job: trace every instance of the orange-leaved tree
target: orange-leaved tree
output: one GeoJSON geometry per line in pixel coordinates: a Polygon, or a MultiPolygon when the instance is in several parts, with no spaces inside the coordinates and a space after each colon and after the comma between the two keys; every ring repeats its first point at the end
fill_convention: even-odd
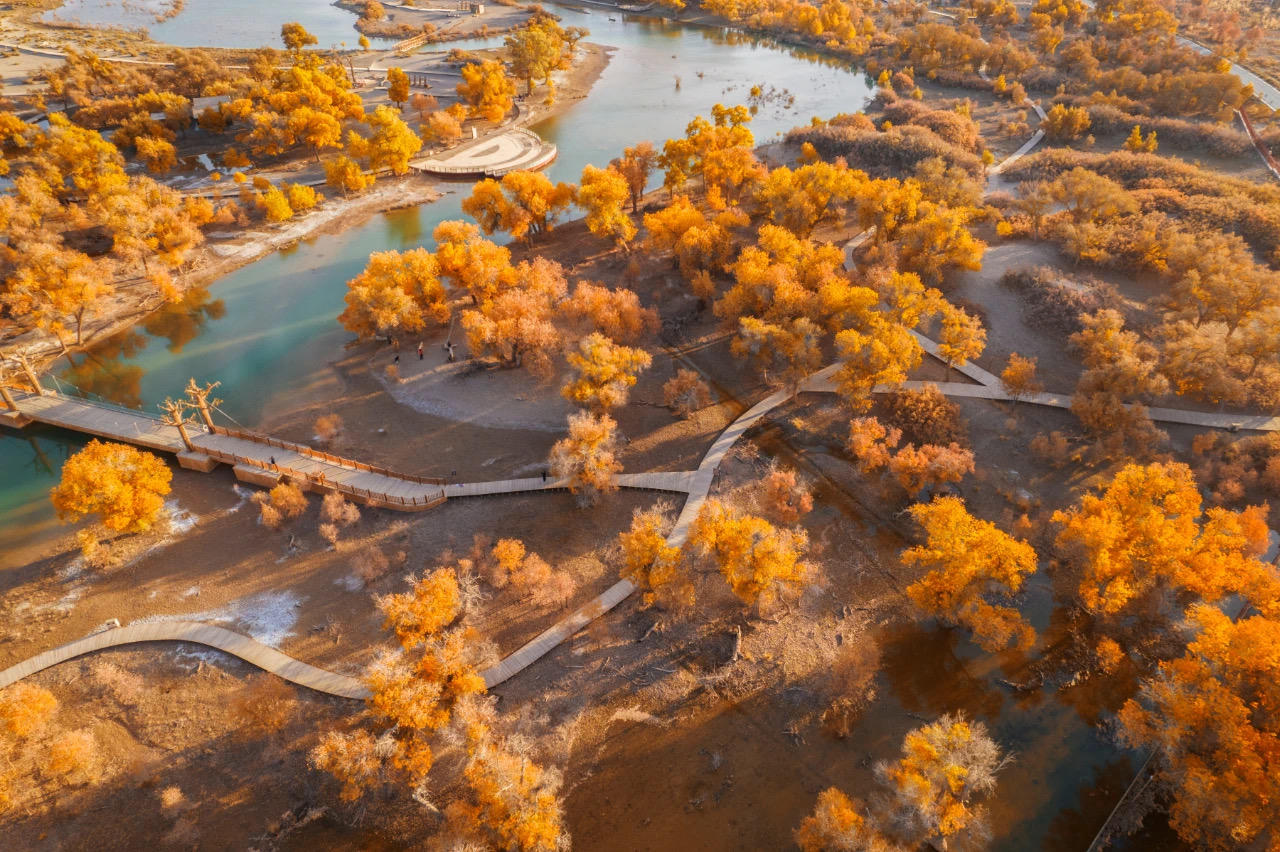
{"type": "Polygon", "coordinates": [[[88,515],[96,515],[98,523],[113,533],[138,533],[148,531],[160,517],[165,497],[170,491],[172,472],[157,456],[128,445],[102,442],[95,439],[67,460],[63,467],[60,482],[51,492],[52,503],[63,520],[76,521],[88,515]]]}
{"type": "Polygon", "coordinates": [[[913,505],[909,512],[925,533],[925,542],[902,552],[901,559],[905,565],[923,569],[929,572],[906,589],[908,597],[924,612],[950,622],[962,624],[972,630],[976,640],[985,650],[994,651],[1011,646],[1026,649],[1034,642],[1035,632],[1015,608],[991,603],[990,598],[1017,594],[1026,577],[1036,571],[1036,554],[1029,544],[1013,538],[990,522],[973,517],[959,497],[938,497],[930,503],[913,505]]]}
{"type": "Polygon", "coordinates": [[[499,181],[488,179],[476,183],[470,196],[463,201],[462,210],[477,220],[486,235],[505,230],[518,240],[535,237],[552,229],[558,216],[571,205],[575,192],[574,185],[563,183],[554,183],[542,172],[516,171],[507,174],[499,181]]]}
{"type": "Polygon", "coordinates": [[[793,596],[802,590],[809,568],[804,559],[808,544],[805,532],[779,529],[763,518],[741,512],[716,499],[706,501],[690,528],[688,545],[711,557],[731,590],[747,605],[765,609],[783,598],[793,596]]]}
{"type": "Polygon", "coordinates": [[[494,356],[510,367],[523,366],[536,375],[549,377],[552,372],[552,357],[561,347],[563,335],[556,323],[558,309],[567,292],[567,285],[560,265],[543,257],[536,257],[533,262],[523,261],[508,274],[502,274],[498,281],[511,283],[491,298],[481,300],[477,307],[463,311],[461,322],[471,351],[476,356],[494,356]]]}
{"type": "Polygon", "coordinates": [[[1165,605],[1164,597],[1186,592],[1210,603],[1233,593],[1246,594],[1258,609],[1269,615],[1280,614],[1280,588],[1269,567],[1256,558],[1266,550],[1268,531],[1265,507],[1250,507],[1237,513],[1220,507],[1202,511],[1202,498],[1189,467],[1180,463],[1156,463],[1148,465],[1129,464],[1116,473],[1100,494],[1085,494],[1076,507],[1055,513],[1052,520],[1061,526],[1057,539],[1058,548],[1078,573],[1079,596],[1089,612],[1113,618],[1133,614],[1142,604],[1165,605]]]}
{"type": "Polygon", "coordinates": [[[342,785],[341,799],[350,802],[391,781],[416,789],[422,788],[434,763],[433,737],[461,716],[465,717],[486,688],[478,667],[493,657],[492,647],[458,618],[465,614],[465,604],[454,568],[439,568],[420,579],[413,579],[410,591],[376,600],[402,647],[384,654],[370,667],[365,679],[370,692],[365,723],[352,729],[328,731],[309,754],[311,765],[334,776],[342,785]]]}
{"type": "Polygon", "coordinates": [[[589,164],[584,167],[577,195],[578,204],[586,211],[585,221],[590,232],[599,238],[612,240],[620,247],[625,248],[636,234],[636,226],[624,209],[624,205],[630,195],[626,179],[612,168],[600,169],[589,164]]]}
{"type": "Polygon", "coordinates": [[[491,122],[500,122],[514,105],[515,83],[508,77],[501,62],[494,60],[485,60],[478,63],[472,62],[463,66],[461,70],[463,81],[457,85],[457,94],[470,106],[470,115],[482,117],[491,122]]]}
{"type": "Polygon", "coordinates": [[[617,407],[625,404],[640,372],[648,368],[651,363],[651,356],[643,350],[617,344],[596,331],[580,341],[576,351],[570,351],[566,358],[575,376],[562,390],[562,395],[571,402],[600,411],[617,407]]]}
{"type": "Polygon", "coordinates": [[[669,544],[662,530],[669,525],[662,512],[654,509],[634,512],[630,529],[619,534],[617,539],[621,556],[621,575],[643,591],[644,604],[675,608],[691,606],[694,600],[694,587],[687,573],[682,568],[683,553],[680,548],[669,544]]]}
{"type": "Polygon", "coordinates": [[[882,762],[876,766],[878,776],[889,790],[891,823],[905,827],[904,834],[913,841],[912,846],[925,842],[945,850],[951,842],[968,837],[982,838],[987,814],[979,800],[995,789],[997,774],[1007,762],[981,722],[967,720],[962,716],[944,715],[935,722],[910,731],[904,739],[901,758],[893,762],[882,762]]]}
{"type": "Polygon", "coordinates": [[[362,338],[417,331],[426,327],[428,321],[443,324],[449,322],[450,312],[447,296],[440,280],[437,259],[423,247],[405,251],[373,252],[364,271],[349,282],[345,299],[347,307],[339,317],[340,324],[362,338]]]}
{"type": "Polygon", "coordinates": [[[614,475],[622,469],[615,456],[617,441],[616,422],[606,414],[593,415],[587,412],[578,412],[570,415],[568,421],[569,435],[556,443],[551,450],[550,465],[554,477],[567,479],[571,491],[585,504],[594,503],[601,494],[615,490],[614,475]]]}
{"type": "Polygon", "coordinates": [[[895,847],[891,840],[881,834],[874,820],[869,816],[867,807],[860,801],[852,799],[839,789],[832,787],[820,793],[813,813],[805,818],[795,833],[796,842],[804,852],[831,852],[836,849],[845,852],[891,852],[895,847]]]}
{"type": "Polygon", "coordinates": [[[1191,610],[1191,620],[1199,632],[1180,658],[1161,663],[1158,672],[1144,681],[1137,696],[1127,701],[1118,716],[1121,741],[1134,748],[1159,749],[1154,776],[1169,798],[1169,821],[1184,841],[1198,849],[1225,850],[1249,847],[1261,840],[1275,845],[1277,830],[1275,802],[1280,799],[1280,621],[1259,614],[1234,622],[1214,606],[1198,605],[1191,610]]]}

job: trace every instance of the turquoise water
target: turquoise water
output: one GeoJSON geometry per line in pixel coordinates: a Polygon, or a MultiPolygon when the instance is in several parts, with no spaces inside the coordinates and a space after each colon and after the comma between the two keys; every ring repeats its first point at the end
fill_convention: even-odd
{"type": "Polygon", "coordinates": [[[253,48],[263,46],[281,47],[280,28],[284,22],[295,21],[302,23],[317,39],[320,48],[340,47],[343,43],[355,48],[360,34],[355,29],[356,15],[322,0],[274,0],[266,5],[248,0],[186,0],[182,11],[172,18],[156,23],[153,4],[129,0],[68,0],[61,7],[46,14],[46,18],[78,22],[86,25],[146,29],[154,41],[186,47],[253,48]]]}

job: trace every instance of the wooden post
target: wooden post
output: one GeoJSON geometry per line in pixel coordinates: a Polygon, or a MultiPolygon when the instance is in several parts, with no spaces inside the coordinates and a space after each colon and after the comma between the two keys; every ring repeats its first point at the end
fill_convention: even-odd
{"type": "Polygon", "coordinates": [[[2,398],[6,406],[11,410],[17,411],[16,403],[11,394],[8,387],[3,383],[3,379],[0,377],[0,398],[2,398]]]}
{"type": "Polygon", "coordinates": [[[220,386],[220,382],[214,382],[202,387],[197,385],[194,378],[190,378],[185,391],[192,404],[198,409],[205,424],[211,433],[214,429],[214,424],[211,415],[211,408],[221,404],[221,399],[210,400],[210,395],[214,389],[220,386]]]}
{"type": "Polygon", "coordinates": [[[177,401],[167,398],[159,407],[167,415],[165,421],[169,425],[176,427],[187,451],[194,453],[195,449],[185,428],[187,420],[186,412],[192,406],[184,400],[177,401]]]}
{"type": "Polygon", "coordinates": [[[44,395],[45,391],[29,361],[24,353],[19,353],[15,355],[15,359],[23,371],[34,392],[38,395],[44,395]]]}

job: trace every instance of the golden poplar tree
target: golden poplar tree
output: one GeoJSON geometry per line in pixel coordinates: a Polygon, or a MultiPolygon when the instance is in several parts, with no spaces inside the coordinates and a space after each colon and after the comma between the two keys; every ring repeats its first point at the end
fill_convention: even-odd
{"type": "Polygon", "coordinates": [[[63,467],[60,481],[51,494],[53,504],[63,521],[76,521],[88,515],[95,515],[102,526],[115,533],[140,533],[150,529],[161,515],[165,496],[170,492],[171,470],[156,455],[122,444],[101,442],[95,439],[67,460],[63,467]]]}
{"type": "Polygon", "coordinates": [[[571,351],[567,357],[569,365],[574,371],[574,377],[562,390],[562,395],[571,402],[600,411],[611,409],[625,404],[639,373],[649,367],[652,359],[648,353],[640,349],[619,345],[597,331],[580,340],[576,351],[571,351]]]}
{"type": "Polygon", "coordinates": [[[1007,597],[1020,591],[1025,578],[1036,571],[1036,555],[1030,545],[1011,537],[991,523],[971,516],[960,498],[947,496],[910,507],[910,513],[924,533],[925,542],[902,552],[901,559],[905,565],[927,571],[926,575],[908,587],[907,595],[921,610],[949,622],[961,624],[973,631],[976,642],[990,652],[1007,647],[1030,648],[1036,634],[1014,607],[990,603],[991,597],[1007,597]]]}

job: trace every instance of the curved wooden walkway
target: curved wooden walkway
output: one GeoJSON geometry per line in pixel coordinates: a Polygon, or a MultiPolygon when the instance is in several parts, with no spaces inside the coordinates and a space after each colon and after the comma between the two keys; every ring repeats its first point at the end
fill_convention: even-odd
{"type": "Polygon", "coordinates": [[[169,641],[197,644],[218,649],[291,682],[320,692],[341,697],[362,700],[369,696],[369,691],[360,680],[311,666],[247,636],[211,624],[177,621],[159,621],[138,623],[102,631],[34,656],[0,672],[0,688],[62,662],[102,649],[144,642],[169,641]]]}

